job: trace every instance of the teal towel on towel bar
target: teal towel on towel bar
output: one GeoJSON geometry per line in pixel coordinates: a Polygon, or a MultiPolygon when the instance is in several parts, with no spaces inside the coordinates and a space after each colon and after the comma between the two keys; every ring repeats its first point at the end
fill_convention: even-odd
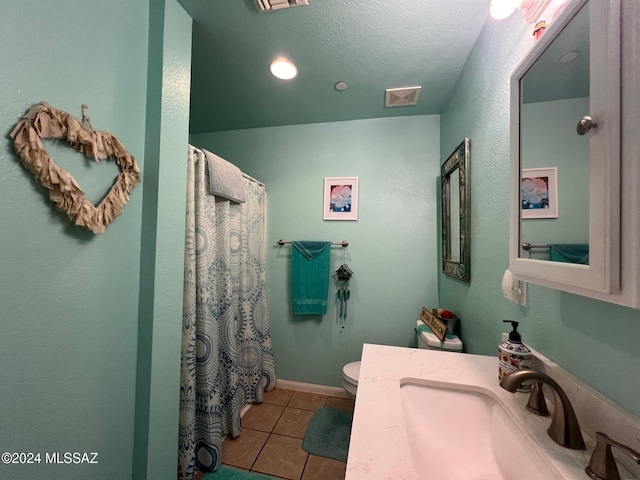
{"type": "Polygon", "coordinates": [[[292,241],[292,265],[291,278],[292,304],[294,314],[326,314],[330,271],[330,248],[331,242],[315,241],[292,241]]]}
{"type": "Polygon", "coordinates": [[[581,264],[589,264],[589,244],[552,244],[550,247],[550,261],[581,264]]]}

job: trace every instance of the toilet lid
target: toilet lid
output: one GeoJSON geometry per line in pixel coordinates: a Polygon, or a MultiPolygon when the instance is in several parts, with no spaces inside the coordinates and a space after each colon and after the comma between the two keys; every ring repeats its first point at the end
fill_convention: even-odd
{"type": "MultiPolygon", "coordinates": [[[[463,343],[457,336],[453,338],[445,337],[445,343],[441,342],[439,338],[433,333],[425,330],[420,332],[419,334],[421,338],[427,345],[433,349],[446,351],[461,352],[463,348],[463,343]]],[[[421,320],[417,320],[416,329],[424,324],[421,320]]]]}
{"type": "Polygon", "coordinates": [[[462,351],[463,346],[462,341],[458,337],[452,338],[445,337],[445,343],[441,342],[439,338],[433,333],[427,332],[421,332],[420,335],[427,345],[433,349],[438,350],[458,352],[462,351]]]}
{"type": "Polygon", "coordinates": [[[358,361],[347,364],[343,367],[343,373],[344,377],[352,383],[357,384],[359,376],[361,363],[362,362],[358,361]]]}

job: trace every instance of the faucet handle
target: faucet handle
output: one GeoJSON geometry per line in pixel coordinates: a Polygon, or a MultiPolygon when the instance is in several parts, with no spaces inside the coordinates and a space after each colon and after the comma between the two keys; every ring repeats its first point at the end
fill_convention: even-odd
{"type": "Polygon", "coordinates": [[[546,402],[543,391],[543,383],[536,379],[533,383],[533,388],[528,401],[526,408],[533,413],[537,415],[544,416],[549,416],[550,414],[546,405],[546,402]]]}
{"type": "Polygon", "coordinates": [[[591,478],[599,480],[620,480],[620,476],[618,470],[615,460],[611,451],[611,446],[615,446],[630,457],[640,465],[640,453],[612,439],[603,432],[596,432],[597,442],[596,446],[593,451],[589,464],[585,471],[591,478]]]}

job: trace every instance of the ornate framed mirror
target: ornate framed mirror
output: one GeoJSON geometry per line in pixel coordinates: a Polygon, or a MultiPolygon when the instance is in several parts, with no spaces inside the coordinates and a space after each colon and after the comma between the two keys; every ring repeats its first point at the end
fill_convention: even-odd
{"type": "Polygon", "coordinates": [[[469,161],[470,141],[466,137],[444,163],[441,167],[442,216],[442,265],[443,273],[465,282],[470,282],[470,225],[471,221],[470,212],[470,190],[469,161]]]}

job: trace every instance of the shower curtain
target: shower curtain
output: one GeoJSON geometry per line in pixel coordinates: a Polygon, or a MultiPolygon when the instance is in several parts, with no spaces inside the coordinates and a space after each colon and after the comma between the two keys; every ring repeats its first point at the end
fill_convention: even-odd
{"type": "Polygon", "coordinates": [[[180,480],[193,479],[197,470],[214,471],[220,466],[222,438],[228,433],[234,437],[240,434],[240,412],[245,405],[262,401],[264,392],[275,387],[276,380],[269,328],[265,281],[265,223],[267,195],[264,186],[245,177],[246,203],[235,203],[209,193],[204,152],[189,145],[186,225],[180,407],[179,455],[178,476],[180,480]]]}

